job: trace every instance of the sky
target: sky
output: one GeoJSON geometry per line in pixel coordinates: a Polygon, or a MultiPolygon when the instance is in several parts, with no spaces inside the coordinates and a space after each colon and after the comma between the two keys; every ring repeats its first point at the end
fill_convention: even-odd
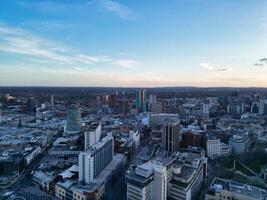
{"type": "Polygon", "coordinates": [[[61,86],[146,87],[185,86],[212,87],[267,87],[267,0],[74,0],[41,0],[0,0],[0,86],[61,86]]]}

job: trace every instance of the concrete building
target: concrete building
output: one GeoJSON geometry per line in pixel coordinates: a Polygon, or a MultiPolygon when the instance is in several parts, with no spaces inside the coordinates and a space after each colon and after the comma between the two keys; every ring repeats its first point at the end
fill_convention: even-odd
{"type": "Polygon", "coordinates": [[[55,180],[56,176],[51,174],[40,171],[35,171],[33,175],[33,179],[38,185],[39,183],[39,186],[45,190],[47,190],[47,191],[53,188],[54,187],[54,183],[52,182],[55,180]]]}
{"type": "Polygon", "coordinates": [[[260,188],[245,184],[225,179],[217,178],[215,178],[211,184],[208,191],[205,195],[205,200],[223,200],[221,199],[230,200],[265,200],[267,199],[267,195],[266,190],[260,188]]]}
{"type": "Polygon", "coordinates": [[[96,182],[89,184],[83,185],[79,183],[69,180],[67,180],[62,182],[58,182],[55,187],[55,195],[57,199],[72,200],[104,200],[105,198],[105,186],[103,182],[96,182]]]}
{"type": "Polygon", "coordinates": [[[144,170],[149,171],[153,171],[152,191],[152,199],[155,200],[166,200],[167,198],[167,170],[166,166],[163,165],[163,163],[155,161],[148,161],[140,166],[141,169],[144,170]]]}
{"type": "Polygon", "coordinates": [[[150,113],[148,116],[148,125],[151,129],[152,128],[159,126],[162,126],[166,120],[171,119],[177,120],[178,122],[179,118],[179,115],[177,114],[161,113],[150,113]]]}
{"type": "Polygon", "coordinates": [[[139,166],[133,171],[128,171],[126,172],[127,190],[127,200],[152,200],[152,183],[154,179],[153,172],[153,171],[150,167],[149,169],[145,168],[141,167],[143,166],[139,166]]]}
{"type": "Polygon", "coordinates": [[[173,170],[172,178],[168,184],[168,198],[178,200],[194,200],[198,199],[198,195],[200,191],[202,184],[204,180],[207,176],[207,159],[204,155],[204,152],[198,153],[187,152],[185,153],[179,153],[177,160],[174,165],[173,170]]]}
{"type": "Polygon", "coordinates": [[[99,142],[101,135],[101,122],[91,122],[90,124],[86,125],[84,133],[84,150],[87,151],[90,147],[98,142],[99,142]]]}
{"type": "Polygon", "coordinates": [[[219,139],[213,138],[215,139],[208,139],[207,142],[206,149],[207,155],[209,158],[213,158],[220,157],[221,153],[221,143],[220,139],[219,139]]]}
{"type": "Polygon", "coordinates": [[[87,152],[81,152],[79,155],[79,181],[81,182],[90,183],[113,159],[113,151],[114,153],[113,146],[113,138],[107,136],[102,139],[102,140],[91,146],[87,152]]]}
{"type": "Polygon", "coordinates": [[[152,94],[150,94],[149,97],[149,104],[152,104],[157,102],[157,96],[152,94]]]}
{"type": "Polygon", "coordinates": [[[164,151],[168,156],[179,149],[179,143],[180,121],[178,120],[174,120],[170,119],[172,120],[167,120],[164,124],[162,130],[162,147],[164,151]]]}
{"type": "Polygon", "coordinates": [[[214,159],[220,157],[226,157],[230,155],[231,153],[231,147],[228,145],[224,143],[222,143],[220,139],[214,138],[210,138],[209,140],[208,138],[206,145],[206,149],[207,157],[214,159]]]}
{"type": "Polygon", "coordinates": [[[163,111],[163,106],[161,102],[154,102],[156,103],[151,103],[150,106],[150,111],[154,113],[162,113],[163,111]]]}
{"type": "Polygon", "coordinates": [[[249,139],[247,135],[245,134],[236,134],[232,136],[229,141],[229,145],[232,149],[232,153],[237,155],[239,154],[243,154],[247,149],[248,151],[249,145],[249,139]]]}

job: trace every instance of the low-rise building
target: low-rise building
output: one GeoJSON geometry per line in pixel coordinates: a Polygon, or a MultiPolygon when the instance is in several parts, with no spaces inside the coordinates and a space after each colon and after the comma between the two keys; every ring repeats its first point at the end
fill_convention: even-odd
{"type": "Polygon", "coordinates": [[[208,191],[205,195],[205,200],[223,200],[221,199],[230,200],[266,200],[267,198],[267,194],[266,190],[260,188],[245,184],[237,182],[230,180],[218,178],[216,177],[211,184],[208,191]]]}

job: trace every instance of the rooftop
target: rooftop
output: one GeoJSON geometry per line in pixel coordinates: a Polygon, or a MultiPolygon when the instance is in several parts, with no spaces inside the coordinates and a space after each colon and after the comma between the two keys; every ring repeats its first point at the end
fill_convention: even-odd
{"type": "Polygon", "coordinates": [[[218,178],[216,177],[213,181],[210,187],[213,190],[215,190],[215,192],[219,192],[223,190],[229,191],[234,193],[238,193],[250,197],[260,199],[258,200],[267,198],[267,194],[266,190],[260,188],[245,184],[237,182],[231,180],[218,178]]]}

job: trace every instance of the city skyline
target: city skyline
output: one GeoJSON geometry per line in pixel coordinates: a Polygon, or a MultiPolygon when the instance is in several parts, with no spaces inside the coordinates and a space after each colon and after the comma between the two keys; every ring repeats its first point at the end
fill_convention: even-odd
{"type": "Polygon", "coordinates": [[[215,1],[201,0],[135,1],[119,0],[55,1],[9,1],[5,0],[0,2],[0,86],[54,86],[147,87],[189,86],[212,87],[267,87],[267,81],[265,77],[267,73],[267,11],[267,1],[215,1]]]}

